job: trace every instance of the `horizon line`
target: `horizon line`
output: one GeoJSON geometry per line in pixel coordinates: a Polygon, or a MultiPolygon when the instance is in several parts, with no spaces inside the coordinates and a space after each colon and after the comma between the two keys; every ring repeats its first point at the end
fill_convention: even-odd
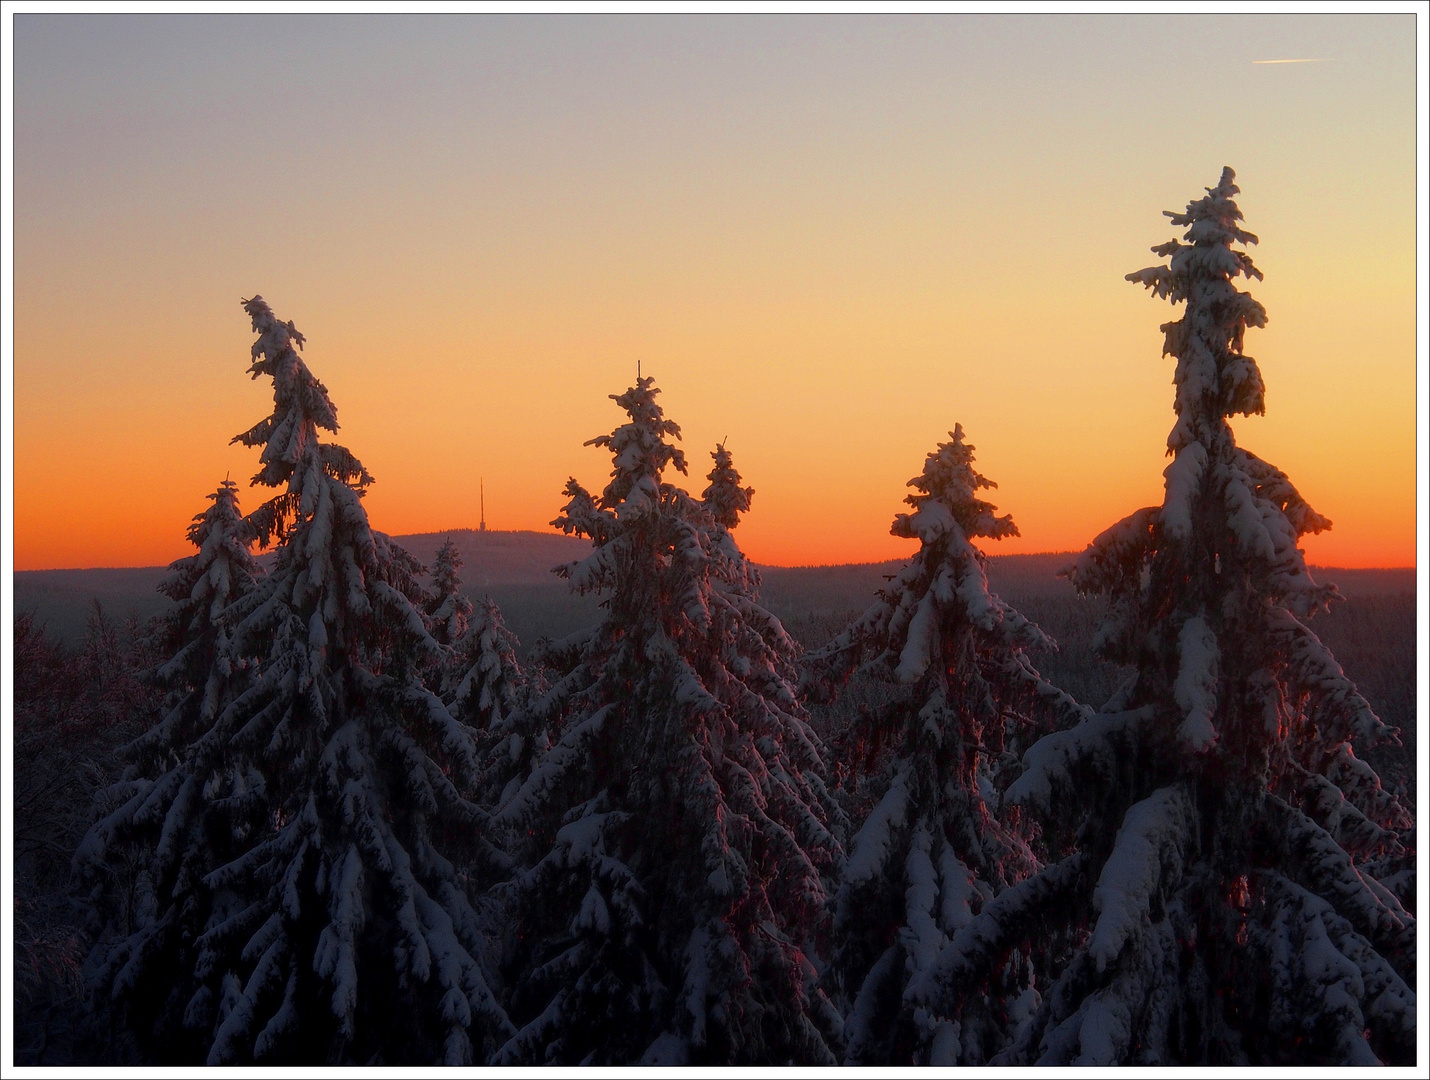
{"type": "MultiPolygon", "coordinates": [[[[455,533],[469,533],[479,537],[525,533],[537,536],[567,539],[582,543],[584,539],[557,531],[544,532],[534,529],[488,529],[481,531],[474,527],[465,527],[386,535],[397,541],[407,538],[449,536],[455,533]]],[[[39,567],[13,570],[12,574],[75,572],[110,570],[167,570],[172,563],[144,564],[39,567]]],[[[788,564],[766,563],[751,559],[753,565],[768,569],[831,569],[847,567],[888,565],[907,561],[907,557],[890,559],[820,563],[800,563],[788,564]]],[[[1307,562],[1308,569],[1320,571],[1416,571],[1417,564],[1361,566],[1333,565],[1307,562]]],[[[1000,553],[985,551],[984,555],[990,559],[1029,558],[1057,556],[1074,558],[1086,550],[1086,546],[1074,549],[1000,553]]],[[[260,557],[272,552],[261,552],[260,557]]]]}

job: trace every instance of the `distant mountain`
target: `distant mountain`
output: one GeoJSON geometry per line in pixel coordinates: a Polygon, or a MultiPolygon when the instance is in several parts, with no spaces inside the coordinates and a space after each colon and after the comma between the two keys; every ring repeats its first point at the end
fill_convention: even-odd
{"type": "MultiPolygon", "coordinates": [[[[573,596],[551,568],[583,557],[590,549],[589,541],[554,533],[459,529],[393,537],[428,566],[442,543],[450,536],[463,557],[462,575],[469,593],[490,593],[525,647],[541,636],[562,636],[597,619],[599,598],[573,596]]],[[[143,620],[163,610],[169,601],[156,591],[165,567],[19,571],[14,576],[16,611],[33,610],[56,638],[73,644],[82,638],[87,617],[96,599],[110,615],[122,617],[132,613],[143,620]]],[[[763,601],[782,620],[812,615],[831,617],[863,610],[903,561],[825,566],[761,567],[763,601]]],[[[1070,584],[1055,575],[1077,556],[1075,552],[996,556],[989,560],[990,586],[1015,604],[1074,596],[1070,584]]],[[[1414,569],[1362,570],[1312,568],[1317,580],[1335,582],[1348,597],[1415,594],[1414,569]]]]}
{"type": "Polygon", "coordinates": [[[591,550],[591,541],[561,534],[530,531],[479,531],[471,529],[457,529],[447,531],[397,536],[392,537],[425,564],[431,565],[440,546],[449,538],[454,542],[463,560],[462,577],[469,586],[544,584],[556,580],[551,572],[555,566],[585,557],[591,550]]]}
{"type": "MultiPolygon", "coordinates": [[[[572,617],[594,620],[596,600],[568,596],[567,586],[550,572],[556,565],[583,557],[590,549],[589,541],[563,535],[523,531],[499,532],[462,529],[393,537],[425,564],[430,565],[440,545],[449,537],[457,544],[464,563],[461,573],[470,593],[489,592],[504,610],[510,601],[544,613],[533,622],[517,617],[512,627],[528,645],[537,635],[564,633],[565,620],[553,617],[553,608],[572,608],[572,617]],[[516,623],[530,622],[523,635],[516,623]]],[[[167,569],[165,566],[24,571],[14,574],[16,611],[32,610],[53,636],[70,644],[80,641],[95,600],[109,615],[123,617],[133,614],[144,620],[162,611],[171,602],[156,590],[167,569]]]]}
{"type": "Polygon", "coordinates": [[[13,576],[14,608],[17,614],[32,611],[53,638],[72,645],[83,639],[87,619],[95,603],[100,604],[106,614],[122,618],[133,613],[143,621],[157,614],[173,603],[156,590],[166,571],[167,567],[140,567],[17,571],[13,576]]]}

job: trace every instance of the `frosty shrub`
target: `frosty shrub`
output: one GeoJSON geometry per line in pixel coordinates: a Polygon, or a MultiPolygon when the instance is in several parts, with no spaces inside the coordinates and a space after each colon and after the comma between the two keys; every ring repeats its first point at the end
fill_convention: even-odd
{"type": "Polygon", "coordinates": [[[528,869],[510,885],[512,1014],[522,1028],[494,1059],[499,1063],[742,1063],[831,1062],[840,1020],[819,989],[819,972],[810,955],[826,896],[824,878],[841,854],[829,827],[835,810],[822,782],[822,750],[791,688],[793,644],[756,598],[757,577],[729,533],[750,497],[721,447],[704,501],[660,478],[667,465],[685,473],[684,454],[666,439],[680,433],[655,402],[657,391],[648,377],[615,399],[631,418],[610,435],[591,440],[613,453],[612,479],[598,498],[571,479],[558,528],[593,540],[590,557],[559,569],[578,591],[605,593],[605,618],[593,631],[547,648],[555,682],[522,723],[550,732],[551,747],[497,814],[520,840],[528,869]]]}
{"type": "MultiPolygon", "coordinates": [[[[13,997],[9,1003],[16,1064],[48,1064],[74,1060],[75,1047],[86,1038],[83,967],[89,947],[90,906],[70,891],[72,855],[93,822],[92,805],[122,773],[120,750],[150,723],[159,695],[137,672],[152,661],[151,640],[134,618],[115,620],[94,600],[81,647],[73,652],[52,639],[31,611],[16,613],[12,639],[13,735],[8,810],[13,827],[11,879],[14,894],[12,950],[13,997]]],[[[131,850],[122,851],[103,887],[123,896],[142,872],[131,850]]]]}
{"type": "MultiPolygon", "coordinates": [[[[1074,914],[1085,935],[1002,1061],[1049,1064],[1356,1064],[1415,1061],[1415,921],[1386,881],[1412,857],[1402,833],[1412,822],[1360,755],[1377,742],[1393,738],[1304,621],[1337,597],[1335,588],[1312,582],[1297,544],[1300,535],[1329,528],[1279,470],[1237,446],[1227,418],[1264,411],[1262,375],[1243,349],[1244,330],[1266,324],[1263,307],[1232,284],[1237,276],[1261,277],[1242,246],[1257,239],[1242,229],[1229,168],[1208,194],[1169,216],[1185,235],[1152,249],[1167,262],[1128,276],[1160,297],[1186,306],[1182,318],[1165,325],[1165,352],[1176,359],[1174,414],[1163,504],[1138,511],[1102,534],[1068,571],[1080,592],[1110,597],[1112,614],[1098,633],[1101,654],[1136,671],[1100,712],[1033,745],[1008,796],[1042,818],[1051,867],[1005,893],[1010,908],[1037,901],[1074,914]]],[[[940,954],[914,995],[928,1002],[963,993],[984,977],[988,961],[1022,937],[996,902],[978,915],[940,954]]]]}
{"type": "MultiPolygon", "coordinates": [[[[1081,717],[1083,709],[1040,677],[1023,650],[1053,645],[1040,630],[988,590],[982,554],[971,540],[1018,535],[1014,523],[977,494],[995,485],[973,469],[973,450],[959,426],[927,457],[922,474],[910,481],[912,513],[897,514],[890,532],[920,542],[920,549],[881,592],[873,605],[829,645],[807,659],[806,690],[826,699],[859,668],[894,685],[891,693],[854,723],[844,741],[845,792],[862,811],[838,888],[835,911],[836,973],[852,1006],[846,1028],[848,1061],[853,1064],[982,1063],[1007,1041],[1008,1030],[1037,1001],[1028,951],[1012,953],[987,966],[981,982],[957,996],[906,997],[905,989],[926,973],[941,950],[1001,893],[1040,868],[1020,828],[997,819],[995,783],[1033,733],[1081,717]]],[[[1025,939],[1036,934],[1032,908],[1019,913],[1017,930],[1025,939]]]]}

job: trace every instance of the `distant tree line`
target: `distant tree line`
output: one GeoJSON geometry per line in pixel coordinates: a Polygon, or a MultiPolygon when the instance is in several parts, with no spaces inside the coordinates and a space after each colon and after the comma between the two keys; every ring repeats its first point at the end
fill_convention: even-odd
{"type": "MultiPolygon", "coordinates": [[[[162,589],[174,602],[132,656],[116,657],[98,617],[84,664],[115,664],[102,698],[65,707],[113,713],[16,791],[38,808],[63,787],[94,795],[94,815],[54,831],[80,885],[87,937],[51,949],[87,1002],[91,1044],[105,1061],[162,1064],[1408,1064],[1415,1060],[1415,824],[1366,758],[1395,739],[1306,623],[1339,597],[1308,575],[1298,538],[1329,527],[1279,470],[1236,445],[1228,418],[1265,411],[1262,378],[1242,339],[1267,316],[1234,279],[1255,278],[1231,170],[1171,221],[1184,235],[1155,248],[1160,264],[1128,276],[1184,310],[1162,328],[1177,368],[1164,500],[1109,527],[1065,573],[1105,614],[1095,645],[1128,676],[1106,703],[1083,703],[1039,673],[1029,654],[1054,647],[1047,634],[989,589],[981,542],[1018,533],[990,501],[961,426],[929,453],[891,530],[920,547],[856,620],[807,653],[760,601],[760,577],[733,537],[754,496],[720,444],[698,497],[673,481],[689,467],[649,377],[614,398],[625,421],[590,442],[612,453],[611,476],[598,493],[570,479],[555,527],[591,541],[589,556],[556,569],[576,591],[601,597],[601,620],[522,659],[496,605],[466,598],[452,544],[427,568],[370,524],[362,499],[374,478],[336,441],[337,410],[300,355],[304,337],[258,296],[244,302],[256,336],[250,372],[273,383],[273,411],[234,441],[257,449],[264,502],[245,515],[234,483],[219,484],[188,532],[196,553],[173,564],[162,589]],[[125,763],[118,777],[85,756],[114,753],[125,763]],[[834,711],[852,682],[878,690],[834,711]]],[[[15,649],[50,690],[16,685],[17,740],[65,730],[72,713],[42,707],[74,673],[23,619],[15,649]]]]}

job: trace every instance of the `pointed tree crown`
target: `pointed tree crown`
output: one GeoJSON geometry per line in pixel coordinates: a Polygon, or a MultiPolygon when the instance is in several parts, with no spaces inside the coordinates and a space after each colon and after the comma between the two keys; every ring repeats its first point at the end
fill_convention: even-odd
{"type": "Polygon", "coordinates": [[[741,515],[749,511],[754,491],[753,487],[740,487],[741,476],[734,467],[731,455],[722,441],[711,453],[715,465],[707,477],[710,483],[701,496],[716,521],[726,529],[733,529],[738,525],[741,515]]]}
{"type": "Polygon", "coordinates": [[[931,542],[956,523],[966,537],[984,537],[992,539],[1020,535],[1010,515],[997,516],[995,505],[976,496],[979,489],[993,489],[998,486],[973,469],[975,447],[965,442],[962,426],[957,423],[948,440],[927,455],[922,473],[907,482],[917,492],[904,498],[914,509],[913,513],[896,515],[891,531],[893,535],[931,542]]]}
{"type": "Polygon", "coordinates": [[[195,554],[173,562],[158,590],[181,605],[178,613],[186,626],[189,619],[202,618],[207,624],[215,621],[222,608],[236,596],[249,591],[260,572],[250,550],[254,532],[240,511],[236,483],[226,478],[208,498],[212,505],[195,516],[188,530],[188,539],[198,550],[195,554]]]}
{"type": "MultiPolygon", "coordinates": [[[[1043,842],[1087,864],[1050,885],[1064,894],[1044,911],[1082,912],[1084,934],[1008,1061],[1050,1065],[1215,1061],[1364,1063],[1414,1060],[1415,918],[1392,887],[1413,855],[1413,820],[1356,752],[1390,735],[1316,634],[1301,621],[1335,595],[1308,575],[1298,537],[1330,525],[1305,504],[1284,473],[1237,446],[1228,416],[1262,410],[1261,375],[1241,351],[1244,328],[1265,325],[1265,311],[1230,283],[1236,275],[1261,276],[1233,243],[1255,240],[1239,227],[1231,170],[1217,186],[1171,220],[1188,228],[1185,239],[1154,248],[1170,262],[1128,276],[1165,298],[1188,305],[1181,321],[1164,326],[1176,370],[1176,408],[1163,505],[1137,511],[1100,535],[1067,573],[1079,591],[1111,599],[1094,645],[1103,657],[1132,668],[1126,683],[1098,713],[1031,746],[1005,799],[1042,819],[1043,842]]],[[[950,955],[948,975],[965,962],[950,955]]]]}
{"type": "MultiPolygon", "coordinates": [[[[637,521],[669,502],[690,499],[683,490],[660,480],[661,475],[667,464],[686,474],[687,464],[683,451],[667,442],[666,437],[681,438],[679,425],[664,418],[663,412],[654,399],[659,392],[652,377],[643,377],[622,395],[608,395],[629,414],[630,421],[616,428],[611,434],[592,438],[583,445],[609,448],[613,458],[612,478],[598,499],[572,476],[563,489],[568,501],[552,525],[566,533],[588,537],[601,549],[623,535],[625,523],[637,521]]],[[[578,576],[571,579],[583,591],[597,585],[578,576]]],[[[604,583],[605,573],[596,574],[604,583]]]]}
{"type": "Polygon", "coordinates": [[[602,508],[616,510],[619,515],[640,511],[650,503],[658,500],[660,475],[667,465],[672,465],[683,474],[688,470],[683,451],[666,442],[666,436],[680,439],[680,425],[666,419],[655,398],[660,391],[654,387],[654,377],[644,377],[621,395],[609,396],[630,415],[630,422],[619,427],[611,434],[597,436],[584,444],[610,448],[614,460],[611,480],[604,491],[600,503],[602,508]]]}
{"type": "Polygon", "coordinates": [[[1180,418],[1169,439],[1169,451],[1176,452],[1196,438],[1204,439],[1226,416],[1260,414],[1265,412],[1263,381],[1255,360],[1243,353],[1244,331],[1265,326],[1268,318],[1261,304],[1234,286],[1235,277],[1262,278],[1247,252],[1233,249],[1233,244],[1257,244],[1257,237],[1236,224],[1244,218],[1233,198],[1239,191],[1232,168],[1225,167],[1218,183],[1205,197],[1188,203],[1185,213],[1165,212],[1174,225],[1187,227],[1182,240],[1174,239],[1151,249],[1168,263],[1127,274],[1127,280],[1140,283],[1159,297],[1188,305],[1184,318],[1161,326],[1165,335],[1164,354],[1177,358],[1175,411],[1180,418]]]}
{"type": "Polygon", "coordinates": [[[205,884],[245,916],[221,924],[199,941],[202,986],[191,1007],[198,1026],[212,1029],[209,1064],[289,1059],[310,1051],[335,1061],[373,1059],[471,1061],[475,1042],[510,1027],[486,980],[487,945],[454,860],[479,847],[486,813],[468,798],[479,776],[474,737],[422,680],[447,654],[428,632],[420,562],[371,525],[360,497],[371,478],[344,446],[317,441],[317,429],[336,430],[335,411],[325,389],[296,355],[300,336],[258,298],[244,303],[258,334],[251,371],[274,379],[274,413],[235,441],[263,448],[259,483],[287,488],[249,517],[261,541],[279,535],[273,570],[234,613],[233,648],[257,656],[250,685],[227,705],[208,739],[261,775],[268,802],[265,830],[244,838],[242,855],[206,875],[205,884]]]}
{"type": "Polygon", "coordinates": [[[449,537],[438,550],[433,566],[431,595],[428,610],[434,639],[444,645],[454,645],[466,634],[473,611],[472,602],[460,593],[462,581],[459,572],[463,564],[458,548],[449,537]]]}
{"type": "Polygon", "coordinates": [[[242,303],[258,336],[251,350],[253,362],[249,370],[254,379],[265,374],[273,379],[274,409],[268,417],[230,441],[248,446],[262,446],[260,460],[262,467],[251,482],[271,487],[287,486],[287,493],[272,500],[251,517],[261,543],[266,544],[274,532],[282,536],[296,517],[311,514],[319,498],[319,478],[325,474],[361,493],[374,479],[344,446],[318,442],[318,429],[337,432],[336,410],[324,386],[309,370],[297,353],[306,340],[292,322],[281,322],[259,294],[242,303]]]}

